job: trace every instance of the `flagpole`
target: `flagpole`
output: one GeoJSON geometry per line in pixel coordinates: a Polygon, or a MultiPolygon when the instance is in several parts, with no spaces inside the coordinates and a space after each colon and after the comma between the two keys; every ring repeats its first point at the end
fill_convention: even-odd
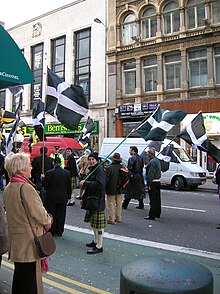
{"type": "MultiPolygon", "coordinates": [[[[44,126],[45,128],[46,118],[45,111],[46,101],[44,101],[44,117],[45,119],[43,127],[43,145],[42,160],[42,174],[44,174],[45,157],[45,133],[44,126]]],[[[45,73],[46,78],[45,89],[45,95],[46,97],[47,83],[47,73],[45,73]]],[[[47,68],[48,70],[48,67],[47,68]]]]}
{"type": "MultiPolygon", "coordinates": [[[[125,140],[134,132],[141,126],[142,126],[149,117],[150,115],[151,117],[152,113],[148,113],[150,114],[142,120],[135,128],[131,130],[127,136],[111,151],[105,158],[101,161],[100,162],[86,177],[84,180],[86,180],[101,166],[113,153],[120,145],[122,145],[125,140]]],[[[157,110],[159,106],[158,106],[156,110],[153,113],[157,110]]]]}

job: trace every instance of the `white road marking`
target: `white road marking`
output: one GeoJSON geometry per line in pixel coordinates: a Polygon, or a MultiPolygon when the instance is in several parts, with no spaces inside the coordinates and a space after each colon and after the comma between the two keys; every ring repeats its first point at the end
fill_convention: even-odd
{"type": "MultiPolygon", "coordinates": [[[[197,256],[204,257],[217,260],[220,260],[220,253],[211,252],[207,251],[199,250],[193,248],[189,248],[173,245],[161,243],[150,241],[134,238],[118,235],[112,234],[105,232],[105,238],[129,243],[139,245],[151,247],[155,248],[160,249],[171,251],[184,253],[197,256]]],[[[92,236],[93,232],[93,231],[89,229],[86,229],[75,226],[65,224],[65,228],[70,230],[82,233],[91,234],[92,236]]]]}
{"type": "MultiPolygon", "coordinates": [[[[181,210],[189,211],[200,212],[204,213],[207,211],[205,210],[191,208],[179,207],[167,206],[163,206],[162,204],[162,208],[174,209],[181,210]]],[[[135,204],[135,205],[139,203],[137,202],[132,201],[129,203],[135,204]]],[[[144,204],[144,206],[149,206],[149,204],[144,204]]]]}

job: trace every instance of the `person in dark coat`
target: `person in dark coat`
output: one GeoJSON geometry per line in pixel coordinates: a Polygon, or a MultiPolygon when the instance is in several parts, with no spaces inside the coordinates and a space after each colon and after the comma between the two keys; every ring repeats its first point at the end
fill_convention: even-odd
{"type": "Polygon", "coordinates": [[[64,231],[64,227],[66,214],[66,205],[69,198],[70,200],[72,190],[71,189],[71,176],[69,171],[61,168],[61,159],[58,157],[54,159],[54,169],[50,170],[45,173],[45,178],[43,184],[46,189],[46,195],[45,206],[47,210],[53,217],[53,222],[50,231],[52,235],[56,235],[59,237],[61,237],[64,231]]]}
{"type": "Polygon", "coordinates": [[[160,218],[161,210],[161,200],[160,185],[161,171],[161,167],[160,160],[156,157],[155,156],[155,149],[151,148],[150,147],[147,151],[148,159],[149,157],[149,162],[146,167],[147,181],[147,185],[149,196],[150,201],[150,205],[149,216],[143,218],[150,220],[155,220],[155,218],[160,218]]]}
{"type": "Polygon", "coordinates": [[[53,161],[53,159],[46,155],[48,150],[49,149],[45,146],[44,148],[43,145],[40,149],[40,154],[42,155],[34,157],[31,164],[32,166],[32,172],[31,170],[32,180],[33,182],[36,186],[36,190],[40,192],[41,192],[42,188],[42,174],[46,174],[44,173],[49,170],[54,168],[53,161]],[[44,170],[42,172],[42,165],[44,166],[44,170]]]}
{"type": "Polygon", "coordinates": [[[0,190],[3,191],[4,191],[4,186],[3,175],[5,175],[6,171],[4,167],[4,157],[0,152],[0,190]]]}
{"type": "Polygon", "coordinates": [[[131,156],[128,161],[128,168],[130,176],[129,182],[126,188],[124,202],[123,200],[122,208],[126,210],[131,199],[137,199],[139,202],[139,206],[135,207],[138,209],[144,209],[144,204],[143,199],[145,196],[144,181],[143,174],[143,170],[144,164],[143,160],[138,153],[138,148],[135,146],[131,146],[130,149],[130,154],[131,156]]]}
{"type": "Polygon", "coordinates": [[[74,155],[71,148],[69,146],[67,149],[66,147],[67,161],[67,166],[66,164],[65,169],[69,170],[71,175],[71,179],[72,189],[71,199],[68,200],[67,206],[71,206],[75,205],[75,202],[74,191],[76,188],[76,186],[77,182],[76,182],[78,174],[77,169],[76,162],[74,156],[74,155]]]}
{"type": "Polygon", "coordinates": [[[86,205],[88,202],[88,198],[92,196],[98,200],[98,204],[95,210],[86,210],[84,222],[90,222],[92,228],[94,233],[94,240],[90,243],[86,244],[86,246],[92,248],[86,252],[89,254],[94,254],[103,252],[103,241],[104,229],[106,225],[105,214],[104,215],[105,205],[106,179],[105,171],[102,165],[98,166],[99,164],[99,158],[97,152],[91,152],[88,157],[90,167],[90,171],[91,175],[88,174],[88,179],[80,181],[80,186],[84,191],[81,202],[82,209],[87,209],[86,205]]]}
{"type": "Polygon", "coordinates": [[[110,224],[115,224],[115,221],[119,223],[121,223],[122,201],[122,186],[119,184],[121,183],[120,178],[120,171],[122,167],[123,169],[122,163],[121,165],[122,160],[119,153],[114,153],[113,157],[112,158],[112,162],[106,170],[106,187],[107,201],[108,219],[107,223],[110,224]]]}

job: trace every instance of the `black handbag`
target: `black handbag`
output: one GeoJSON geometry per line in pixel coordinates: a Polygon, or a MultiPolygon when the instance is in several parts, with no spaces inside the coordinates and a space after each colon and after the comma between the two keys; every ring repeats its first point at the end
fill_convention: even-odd
{"type": "Polygon", "coordinates": [[[92,196],[93,195],[89,196],[84,196],[82,200],[82,204],[81,208],[85,210],[96,211],[100,210],[99,209],[99,198],[96,196],[92,196]]]}
{"type": "Polygon", "coordinates": [[[31,223],[27,212],[23,201],[22,194],[22,186],[24,185],[21,185],[20,191],[21,197],[21,201],[23,206],[29,223],[34,237],[34,240],[39,257],[43,258],[47,257],[51,255],[55,252],[56,248],[56,244],[52,235],[50,232],[45,232],[43,235],[39,236],[36,235],[31,225],[31,223]]]}

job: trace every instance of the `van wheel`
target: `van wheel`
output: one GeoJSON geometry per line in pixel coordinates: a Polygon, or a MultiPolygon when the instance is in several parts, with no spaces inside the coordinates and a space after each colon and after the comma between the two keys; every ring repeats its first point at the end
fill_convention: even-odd
{"type": "Polygon", "coordinates": [[[184,181],[181,177],[177,177],[174,182],[174,189],[177,191],[183,190],[184,186],[184,181]]]}

